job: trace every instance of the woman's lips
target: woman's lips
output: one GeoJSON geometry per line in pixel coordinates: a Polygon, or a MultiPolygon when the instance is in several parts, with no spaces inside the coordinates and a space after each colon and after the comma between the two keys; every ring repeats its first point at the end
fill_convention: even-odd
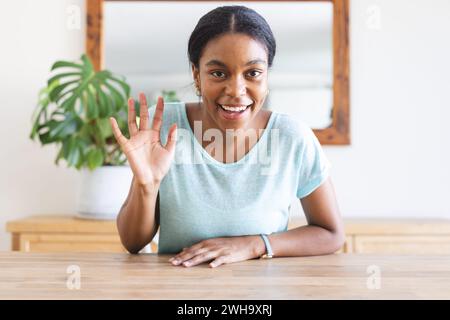
{"type": "Polygon", "coordinates": [[[225,106],[235,107],[248,106],[252,104],[253,103],[247,103],[233,104],[221,103],[223,104],[218,103],[218,105],[225,106]]]}
{"type": "MultiPolygon", "coordinates": [[[[253,104],[247,105],[246,109],[242,111],[228,111],[223,108],[219,103],[217,106],[218,107],[218,111],[221,117],[226,120],[237,120],[241,119],[247,115],[250,111],[253,104]]],[[[234,106],[232,105],[224,105],[227,106],[234,106]]],[[[243,106],[241,105],[233,105],[236,106],[243,106]]]]}

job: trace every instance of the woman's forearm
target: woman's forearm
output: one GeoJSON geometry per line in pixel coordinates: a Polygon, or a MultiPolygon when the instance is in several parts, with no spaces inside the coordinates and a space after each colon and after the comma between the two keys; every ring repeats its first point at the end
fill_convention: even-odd
{"type": "MultiPolygon", "coordinates": [[[[321,255],[333,253],[339,250],[343,245],[345,241],[345,235],[340,231],[331,231],[319,226],[311,225],[307,225],[284,232],[272,234],[268,236],[274,256],[304,256],[321,255]]],[[[260,244],[257,250],[258,250],[261,255],[265,253],[265,246],[260,244]]],[[[263,243],[262,238],[260,242],[263,243]]]]}
{"type": "Polygon", "coordinates": [[[159,184],[155,184],[150,186],[142,186],[136,183],[134,177],[133,179],[128,196],[121,209],[117,218],[117,226],[122,243],[127,250],[131,253],[137,253],[152,240],[157,231],[156,214],[156,205],[159,187],[159,184]]]}

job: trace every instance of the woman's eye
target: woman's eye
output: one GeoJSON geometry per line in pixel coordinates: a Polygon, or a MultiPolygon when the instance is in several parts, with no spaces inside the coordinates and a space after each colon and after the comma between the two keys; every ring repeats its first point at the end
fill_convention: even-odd
{"type": "Polygon", "coordinates": [[[211,73],[212,75],[217,77],[220,78],[222,78],[222,76],[216,76],[218,74],[224,75],[224,73],[220,71],[215,71],[211,73]]]}
{"type": "MultiPolygon", "coordinates": [[[[213,71],[215,72],[211,72],[211,75],[218,78],[224,78],[226,76],[224,72],[218,71],[213,71]]],[[[262,72],[261,72],[257,70],[253,70],[247,73],[251,78],[255,78],[259,76],[262,72]]]]}
{"type": "Polygon", "coordinates": [[[250,71],[248,74],[252,76],[251,77],[255,78],[255,77],[259,76],[262,72],[255,70],[250,71]],[[252,74],[254,75],[251,75],[252,74]]]}

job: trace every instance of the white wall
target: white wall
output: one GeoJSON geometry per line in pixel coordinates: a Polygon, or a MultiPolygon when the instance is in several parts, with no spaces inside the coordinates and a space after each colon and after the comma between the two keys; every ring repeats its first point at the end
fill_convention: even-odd
{"type": "Polygon", "coordinates": [[[446,0],[406,0],[360,1],[351,1],[351,116],[352,146],[325,148],[334,166],[334,179],[342,211],[345,216],[450,217],[450,127],[447,123],[450,116],[450,1],[446,0]],[[376,16],[377,11],[380,15],[379,29],[377,27],[376,16]]]}
{"type": "Polygon", "coordinates": [[[64,162],[59,168],[53,164],[57,149],[53,146],[41,147],[38,141],[34,142],[28,138],[31,128],[31,115],[36,105],[38,92],[46,83],[52,63],[59,59],[78,59],[84,50],[84,16],[81,24],[82,29],[74,30],[67,27],[67,22],[72,28],[70,6],[76,4],[84,11],[84,0],[25,0],[0,2],[0,104],[3,121],[0,130],[1,143],[0,170],[0,250],[10,249],[10,235],[5,230],[6,221],[34,214],[45,213],[63,214],[73,212],[76,202],[74,196],[78,189],[78,173],[73,169],[66,169],[64,162]]]}
{"type": "MultiPolygon", "coordinates": [[[[352,145],[347,147],[324,147],[334,167],[332,174],[343,216],[438,217],[450,218],[450,204],[447,200],[450,194],[450,125],[445,124],[450,117],[450,14],[450,0],[435,0],[431,3],[424,0],[385,0],[381,1],[353,0],[351,4],[351,117],[352,145]],[[377,12],[381,15],[378,25],[377,12]]],[[[39,144],[28,139],[31,124],[30,118],[35,106],[38,90],[45,84],[51,64],[58,59],[76,60],[84,50],[84,20],[79,31],[66,27],[71,16],[66,10],[70,4],[78,4],[84,11],[84,0],[17,0],[0,3],[0,30],[1,34],[0,67],[0,97],[3,120],[0,130],[1,143],[0,172],[0,250],[10,249],[10,237],[5,231],[5,221],[33,214],[51,213],[60,214],[73,213],[79,180],[78,171],[54,166],[53,162],[57,150],[52,147],[41,148],[39,144]]]]}

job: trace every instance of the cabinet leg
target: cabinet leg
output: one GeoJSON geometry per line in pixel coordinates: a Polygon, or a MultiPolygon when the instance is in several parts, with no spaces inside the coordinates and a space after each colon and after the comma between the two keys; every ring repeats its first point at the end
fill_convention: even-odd
{"type": "Polygon", "coordinates": [[[14,251],[20,251],[20,234],[16,233],[12,233],[11,244],[11,250],[14,251]]]}

